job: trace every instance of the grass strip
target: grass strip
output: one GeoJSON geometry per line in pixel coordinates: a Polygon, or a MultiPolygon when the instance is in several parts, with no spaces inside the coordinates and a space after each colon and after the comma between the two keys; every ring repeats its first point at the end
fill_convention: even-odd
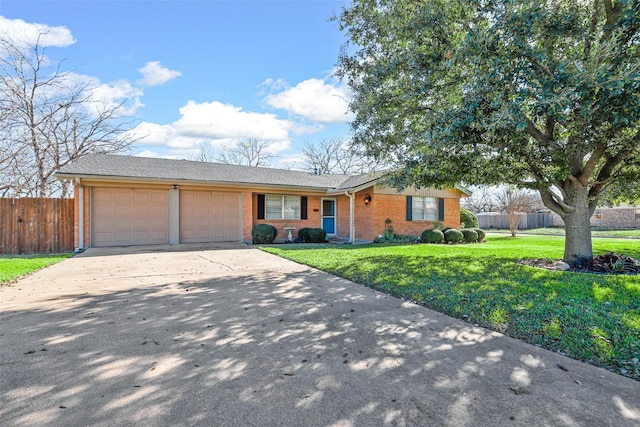
{"type": "Polygon", "coordinates": [[[4,256],[0,257],[0,284],[7,284],[21,277],[70,257],[72,254],[55,254],[51,255],[35,255],[13,256],[4,256]]]}
{"type": "MultiPolygon", "coordinates": [[[[592,228],[591,232],[593,237],[623,238],[634,239],[640,239],[640,229],[604,229],[592,228]]],[[[519,230],[517,231],[517,235],[523,234],[530,235],[546,235],[565,236],[565,229],[562,227],[551,227],[549,228],[543,228],[519,230]]],[[[505,233],[511,233],[508,229],[501,230],[495,229],[484,230],[488,232],[505,233]]]]}

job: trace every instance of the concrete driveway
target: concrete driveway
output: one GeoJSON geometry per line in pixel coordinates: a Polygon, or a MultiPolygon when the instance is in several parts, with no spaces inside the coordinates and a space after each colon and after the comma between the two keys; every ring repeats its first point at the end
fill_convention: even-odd
{"type": "Polygon", "coordinates": [[[39,272],[12,285],[0,288],[0,423],[5,426],[410,426],[640,426],[640,382],[605,371],[476,327],[333,276],[239,244],[229,245],[93,249],[39,272]]]}

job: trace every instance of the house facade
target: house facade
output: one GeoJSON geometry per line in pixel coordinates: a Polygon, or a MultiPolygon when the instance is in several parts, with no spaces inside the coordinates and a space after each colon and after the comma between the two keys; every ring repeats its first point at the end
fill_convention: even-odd
{"type": "MultiPolygon", "coordinates": [[[[590,219],[590,225],[595,228],[614,229],[629,229],[640,228],[640,207],[636,206],[628,206],[607,207],[599,207],[595,209],[590,219]]],[[[549,212],[553,220],[553,225],[561,227],[565,225],[561,217],[553,212],[549,212]]]]}
{"type": "Polygon", "coordinates": [[[426,188],[397,191],[379,184],[379,175],[321,175],[305,172],[178,160],[95,154],[84,157],[60,169],[56,174],[57,179],[73,181],[75,198],[75,247],[80,250],[91,247],[218,242],[252,242],[251,231],[256,224],[265,223],[275,226],[278,231],[277,240],[283,241],[290,231],[294,240],[300,228],[323,228],[328,235],[354,240],[374,240],[390,224],[397,234],[419,234],[438,220],[450,227],[458,227],[460,219],[460,198],[468,196],[468,192],[461,188],[440,189],[426,188]]]}

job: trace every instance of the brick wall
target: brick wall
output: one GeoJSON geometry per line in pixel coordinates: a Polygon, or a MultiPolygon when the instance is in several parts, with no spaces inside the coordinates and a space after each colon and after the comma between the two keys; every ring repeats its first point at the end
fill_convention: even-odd
{"type": "Polygon", "coordinates": [[[375,203],[377,196],[373,191],[373,187],[355,193],[354,204],[354,223],[355,239],[360,239],[371,240],[384,231],[384,218],[382,221],[382,231],[378,231],[379,208],[380,204],[375,203]],[[371,202],[366,206],[364,202],[364,198],[368,193],[371,197],[371,202]]]}
{"type": "Polygon", "coordinates": [[[254,224],[254,203],[257,203],[257,198],[252,192],[246,191],[242,191],[242,240],[246,242],[252,241],[251,232],[254,224]]]}
{"type": "Polygon", "coordinates": [[[339,237],[348,238],[350,233],[350,198],[343,194],[336,196],[337,206],[336,205],[337,219],[336,218],[337,225],[337,234],[339,237]]]}
{"type": "Polygon", "coordinates": [[[628,229],[629,228],[640,228],[640,220],[636,220],[635,215],[635,208],[632,207],[628,208],[608,208],[596,209],[590,220],[592,227],[628,229]]]}
{"type": "MultiPolygon", "coordinates": [[[[385,229],[385,220],[391,219],[391,224],[396,234],[410,235],[420,235],[424,230],[433,226],[434,221],[426,221],[422,220],[410,221],[406,221],[406,195],[402,194],[371,194],[372,200],[369,206],[365,207],[362,201],[365,192],[358,193],[356,205],[356,238],[371,240],[382,234],[385,229]],[[360,227],[360,234],[358,231],[359,224],[358,219],[358,212],[364,212],[368,210],[373,212],[371,224],[368,228],[360,227]]],[[[444,198],[444,225],[448,227],[459,227],[460,223],[460,198],[444,198]]]]}
{"type": "MultiPolygon", "coordinates": [[[[640,228],[640,219],[636,219],[635,216],[636,207],[615,207],[611,208],[598,208],[591,217],[590,222],[592,227],[602,228],[619,229],[640,228]]],[[[552,211],[551,215],[553,219],[553,225],[563,227],[565,224],[561,217],[552,211]]]]}

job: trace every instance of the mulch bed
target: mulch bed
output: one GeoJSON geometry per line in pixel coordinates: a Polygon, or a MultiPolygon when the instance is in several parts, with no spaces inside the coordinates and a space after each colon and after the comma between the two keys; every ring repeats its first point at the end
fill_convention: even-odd
{"type": "Polygon", "coordinates": [[[521,260],[520,264],[551,270],[562,270],[585,273],[602,274],[624,274],[631,275],[640,274],[640,265],[638,261],[626,255],[609,252],[607,254],[596,256],[588,263],[584,263],[567,269],[562,260],[557,260],[551,261],[547,259],[529,259],[521,260]]]}

